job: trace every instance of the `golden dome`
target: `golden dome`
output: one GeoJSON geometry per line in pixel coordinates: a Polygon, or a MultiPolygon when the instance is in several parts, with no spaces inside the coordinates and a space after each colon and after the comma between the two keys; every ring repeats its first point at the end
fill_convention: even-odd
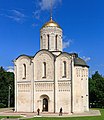
{"type": "Polygon", "coordinates": [[[51,21],[46,22],[42,27],[42,28],[45,27],[56,27],[60,28],[60,27],[56,22],[52,20],[52,16],[50,20],[51,21]]]}

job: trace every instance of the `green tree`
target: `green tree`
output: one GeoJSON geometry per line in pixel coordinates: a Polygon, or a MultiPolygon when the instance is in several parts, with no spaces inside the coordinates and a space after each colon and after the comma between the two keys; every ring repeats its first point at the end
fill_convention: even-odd
{"type": "Polygon", "coordinates": [[[93,74],[91,78],[89,78],[89,94],[90,98],[89,96],[90,99],[89,100],[92,108],[93,107],[98,107],[103,108],[104,106],[104,77],[103,79],[102,75],[99,74],[97,70],[94,75],[93,74]]]}
{"type": "Polygon", "coordinates": [[[8,72],[7,72],[2,68],[4,67],[0,67],[0,107],[8,107],[8,101],[9,87],[10,85],[10,106],[13,107],[14,105],[14,73],[8,72]]]}

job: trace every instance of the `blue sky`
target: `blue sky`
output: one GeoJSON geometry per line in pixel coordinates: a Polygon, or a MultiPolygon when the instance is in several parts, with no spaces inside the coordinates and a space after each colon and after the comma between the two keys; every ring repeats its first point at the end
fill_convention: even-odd
{"type": "MultiPolygon", "coordinates": [[[[85,61],[89,64],[91,73],[98,70],[100,74],[104,75],[104,56],[103,51],[104,53],[104,0],[53,0],[53,20],[57,22],[61,27],[63,30],[63,37],[64,51],[69,52],[77,52],[81,58],[85,59],[85,61]]],[[[50,1],[52,0],[0,0],[0,66],[3,66],[6,70],[9,66],[13,66],[13,64],[12,60],[13,60],[17,57],[22,54],[33,55],[40,49],[39,45],[40,43],[39,38],[40,33],[40,29],[44,23],[48,21],[50,18],[50,1]]]]}

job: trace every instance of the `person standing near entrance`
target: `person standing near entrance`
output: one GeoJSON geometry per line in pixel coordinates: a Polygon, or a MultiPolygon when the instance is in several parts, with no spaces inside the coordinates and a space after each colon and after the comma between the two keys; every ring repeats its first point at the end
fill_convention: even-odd
{"type": "Polygon", "coordinates": [[[60,109],[59,116],[62,116],[62,106],[60,109]]]}
{"type": "Polygon", "coordinates": [[[38,107],[37,112],[39,116],[40,114],[40,109],[38,107]]]}

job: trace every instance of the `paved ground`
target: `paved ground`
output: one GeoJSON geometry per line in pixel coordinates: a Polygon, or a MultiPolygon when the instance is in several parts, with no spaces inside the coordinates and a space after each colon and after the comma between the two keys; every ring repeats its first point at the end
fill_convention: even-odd
{"type": "MultiPolygon", "coordinates": [[[[0,116],[21,116],[25,118],[41,117],[60,117],[60,116],[59,115],[58,113],[40,113],[39,117],[37,114],[38,113],[21,113],[13,112],[13,111],[10,107],[9,109],[7,108],[5,109],[0,109],[0,116]]],[[[84,116],[97,116],[101,115],[100,111],[98,110],[90,110],[89,112],[85,112],[81,114],[80,113],[78,114],[79,113],[75,114],[63,114],[61,117],[73,117],[84,116]]],[[[19,120],[15,118],[16,119],[12,119],[8,118],[10,119],[5,118],[5,119],[2,120],[19,120]]]]}

